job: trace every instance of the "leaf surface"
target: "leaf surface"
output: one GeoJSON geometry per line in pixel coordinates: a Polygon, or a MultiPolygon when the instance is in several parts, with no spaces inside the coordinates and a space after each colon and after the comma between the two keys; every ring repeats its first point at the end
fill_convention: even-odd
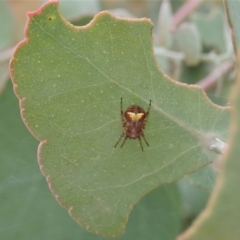
{"type": "MultiPolygon", "coordinates": [[[[21,120],[17,100],[12,91],[12,86],[9,81],[0,98],[0,136],[0,151],[1,155],[0,182],[0,215],[5,217],[0,217],[0,239],[36,240],[49,239],[58,239],[67,238],[71,235],[71,240],[105,240],[107,239],[90,233],[81,228],[73,221],[69,217],[66,211],[59,206],[48,189],[45,179],[39,171],[36,159],[37,142],[27,131],[21,120]]],[[[181,217],[181,203],[177,186],[174,183],[165,185],[153,191],[142,199],[134,208],[130,216],[126,232],[119,240],[130,240],[135,238],[145,240],[147,235],[149,239],[155,239],[160,236],[162,240],[166,240],[175,238],[179,232],[181,217]]]]}
{"type": "Polygon", "coordinates": [[[215,143],[215,137],[226,140],[229,122],[229,113],[227,109],[218,107],[210,102],[200,88],[176,83],[165,76],[158,68],[153,54],[151,33],[152,25],[148,19],[126,20],[114,17],[107,12],[101,12],[85,27],[75,27],[65,21],[59,14],[57,2],[52,1],[30,15],[25,40],[20,43],[11,61],[11,72],[16,94],[20,100],[22,115],[25,123],[35,137],[41,141],[38,155],[40,167],[48,182],[51,190],[61,205],[68,209],[71,216],[88,230],[103,236],[118,236],[123,233],[130,211],[143,195],[160,185],[174,181],[192,172],[213,161],[216,155],[209,147],[215,143]],[[137,104],[146,110],[150,99],[152,100],[150,115],[144,132],[150,147],[144,146],[143,153],[137,141],[128,139],[122,149],[114,146],[123,130],[121,126],[120,107],[121,96],[123,100],[124,109],[133,104],[137,104]]]}
{"type": "Polygon", "coordinates": [[[190,182],[192,184],[210,193],[212,192],[212,191],[215,187],[215,182],[217,175],[216,169],[215,171],[213,167],[214,166],[208,165],[200,170],[186,176],[186,180],[190,182]]]}
{"type": "Polygon", "coordinates": [[[68,215],[56,202],[52,195],[49,191],[45,180],[38,168],[36,153],[38,141],[31,136],[24,125],[20,116],[18,102],[12,91],[12,86],[10,80],[0,96],[0,136],[0,159],[1,163],[0,174],[0,216],[0,239],[13,239],[24,240],[29,239],[33,240],[48,239],[60,239],[66,234],[71,235],[71,239],[79,239],[79,235],[83,236],[85,232],[69,219],[68,215]]]}
{"type": "MultiPolygon", "coordinates": [[[[10,80],[0,97],[0,136],[0,159],[1,163],[0,174],[0,215],[5,217],[0,217],[0,239],[34,240],[51,239],[67,239],[70,235],[72,240],[105,240],[107,239],[90,233],[80,227],[71,219],[66,211],[58,205],[48,188],[44,176],[40,173],[36,158],[36,151],[38,143],[29,133],[21,120],[17,99],[13,94],[10,80]]],[[[180,209],[181,203],[179,196],[178,190],[175,184],[169,184],[155,190],[143,198],[134,208],[130,216],[128,225],[126,229],[126,234],[119,240],[146,239],[146,234],[151,239],[156,239],[159,235],[163,240],[173,239],[179,231],[181,215],[180,209]]]]}

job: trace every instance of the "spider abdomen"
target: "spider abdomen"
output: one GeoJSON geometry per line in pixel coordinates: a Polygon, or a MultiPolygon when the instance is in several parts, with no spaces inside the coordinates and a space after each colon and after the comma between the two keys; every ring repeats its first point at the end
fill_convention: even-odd
{"type": "Polygon", "coordinates": [[[128,138],[132,139],[136,139],[140,137],[142,133],[143,126],[142,122],[126,122],[125,129],[125,135],[129,137],[128,138]]]}

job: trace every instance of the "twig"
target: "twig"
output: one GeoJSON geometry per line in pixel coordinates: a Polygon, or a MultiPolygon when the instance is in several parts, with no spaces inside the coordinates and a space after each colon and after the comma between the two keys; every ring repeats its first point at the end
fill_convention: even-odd
{"type": "Polygon", "coordinates": [[[172,20],[171,29],[170,27],[170,32],[174,32],[179,24],[193,12],[193,10],[199,6],[203,0],[189,0],[180,8],[178,10],[174,15],[172,20]]]}
{"type": "Polygon", "coordinates": [[[232,70],[234,66],[234,62],[232,61],[228,61],[223,63],[212,72],[206,77],[204,79],[197,83],[197,85],[201,87],[206,91],[213,87],[218,81],[219,78],[221,78],[221,76],[227,73],[231,70],[232,70]]]}
{"type": "Polygon", "coordinates": [[[181,52],[172,51],[164,47],[157,46],[159,47],[154,47],[154,53],[157,55],[163,56],[174,60],[183,60],[184,58],[184,54],[181,52]]]}

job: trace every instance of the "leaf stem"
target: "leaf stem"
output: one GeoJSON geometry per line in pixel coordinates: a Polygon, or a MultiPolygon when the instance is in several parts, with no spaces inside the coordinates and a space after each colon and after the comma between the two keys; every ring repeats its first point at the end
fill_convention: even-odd
{"type": "Polygon", "coordinates": [[[234,67],[235,66],[233,61],[228,61],[223,63],[216,68],[207,76],[196,84],[201,87],[206,91],[213,87],[218,81],[222,76],[223,75],[231,71],[234,67]]]}
{"type": "Polygon", "coordinates": [[[180,8],[178,10],[174,15],[172,20],[171,29],[170,27],[170,32],[174,32],[179,24],[193,12],[193,10],[199,6],[203,0],[189,0],[180,8]]]}
{"type": "MultiPolygon", "coordinates": [[[[154,47],[154,51],[156,55],[160,55],[167,58],[175,60],[182,60],[184,59],[184,55],[182,52],[178,52],[170,50],[164,47],[156,46],[154,47]]],[[[227,51],[226,53],[220,54],[219,55],[213,52],[211,52],[207,54],[201,54],[200,59],[205,62],[214,62],[218,61],[222,62],[223,61],[231,58],[232,57],[231,53],[227,51]]]]}
{"type": "Polygon", "coordinates": [[[182,52],[178,52],[172,51],[164,47],[162,47],[158,46],[154,48],[154,51],[156,55],[160,55],[164,57],[166,57],[170,59],[177,60],[183,60],[184,58],[184,54],[182,52]]]}

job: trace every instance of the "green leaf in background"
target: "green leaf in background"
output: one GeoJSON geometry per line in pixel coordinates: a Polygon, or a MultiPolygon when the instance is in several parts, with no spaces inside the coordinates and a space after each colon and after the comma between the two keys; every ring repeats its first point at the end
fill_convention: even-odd
{"type": "Polygon", "coordinates": [[[225,18],[224,13],[222,9],[215,8],[208,14],[203,14],[197,13],[199,14],[194,14],[192,18],[198,29],[199,30],[202,42],[206,47],[213,47],[219,52],[225,52],[226,50],[227,43],[226,34],[226,29],[224,28],[226,24],[225,22],[225,18]]]}
{"type": "Polygon", "coordinates": [[[186,177],[184,178],[178,182],[180,193],[181,191],[181,197],[183,206],[183,218],[184,220],[183,225],[185,225],[185,227],[189,227],[189,226],[192,222],[205,207],[209,197],[209,193],[203,190],[195,185],[191,184],[191,183],[186,177]]]}
{"type": "Polygon", "coordinates": [[[6,2],[4,1],[0,1],[0,50],[4,49],[4,48],[9,46],[12,43],[14,31],[14,24],[12,15],[8,6],[6,2]],[[7,18],[7,22],[6,20],[7,18]]]}
{"type": "Polygon", "coordinates": [[[239,26],[240,18],[239,12],[240,8],[239,1],[231,0],[224,0],[225,5],[227,10],[228,18],[230,25],[232,28],[234,35],[233,41],[234,40],[236,44],[236,48],[238,48],[240,45],[240,24],[239,26]]]}
{"type": "MultiPolygon", "coordinates": [[[[81,228],[70,218],[66,210],[62,209],[57,203],[49,191],[45,179],[39,170],[36,157],[37,142],[28,132],[21,119],[17,100],[12,91],[12,86],[10,80],[3,93],[0,97],[0,136],[1,134],[0,143],[1,162],[0,173],[0,216],[0,239],[17,240],[67,239],[70,235],[72,240],[78,239],[91,240],[101,240],[106,239],[92,234],[81,228]]],[[[162,240],[174,239],[179,232],[181,213],[180,209],[181,203],[178,190],[175,184],[165,185],[153,191],[142,199],[134,208],[130,216],[126,232],[119,240],[130,240],[136,238],[139,240],[152,239],[157,239],[160,235],[162,240]]]]}
{"type": "Polygon", "coordinates": [[[170,29],[172,22],[172,11],[171,6],[169,1],[162,1],[160,9],[159,17],[158,22],[157,30],[158,32],[158,36],[160,36],[160,42],[161,46],[165,46],[167,48],[171,48],[173,44],[173,35],[170,31],[170,29]]]}
{"type": "MultiPolygon", "coordinates": [[[[78,0],[72,1],[66,0],[62,0],[60,1],[59,2],[59,6],[61,14],[67,19],[75,20],[84,15],[91,15],[95,14],[100,11],[100,5],[98,0],[78,0]]],[[[42,0],[42,2],[46,2],[49,0],[42,0]]]]}
{"type": "Polygon", "coordinates": [[[155,240],[161,238],[161,240],[169,240],[176,239],[181,227],[180,221],[182,216],[181,215],[181,201],[179,192],[176,184],[166,184],[148,194],[147,196],[143,197],[133,210],[133,211],[130,215],[129,222],[126,229],[126,233],[118,239],[123,240],[130,240],[134,239],[143,240],[155,240]]]}
{"type": "Polygon", "coordinates": [[[214,170],[212,165],[209,165],[205,167],[196,172],[193,173],[186,176],[186,180],[190,182],[192,184],[210,193],[212,192],[212,191],[215,187],[215,182],[217,175],[216,170],[214,170]]]}
{"type": "Polygon", "coordinates": [[[200,37],[200,35],[197,28],[194,24],[184,23],[177,30],[175,34],[176,41],[179,49],[183,52],[185,56],[185,60],[186,64],[190,66],[194,66],[198,64],[200,60],[202,49],[202,45],[200,37]]]}
{"type": "Polygon", "coordinates": [[[13,45],[14,29],[14,23],[12,14],[8,5],[6,1],[0,1],[0,94],[1,94],[3,90],[7,80],[9,79],[9,59],[5,56],[10,54],[7,52],[13,51],[6,50],[6,48],[11,46],[12,43],[13,45]]]}
{"type": "MultiPolygon", "coordinates": [[[[224,240],[229,239],[234,240],[238,240],[240,235],[240,230],[239,226],[240,218],[240,193],[239,189],[240,175],[240,160],[239,162],[240,150],[239,146],[240,138],[240,72],[238,71],[235,88],[232,91],[232,102],[233,106],[232,115],[232,122],[230,134],[229,146],[224,156],[215,190],[211,197],[209,202],[205,210],[195,222],[179,239],[182,240],[198,240],[213,239],[224,240]]],[[[240,50],[240,43],[238,37],[240,26],[236,13],[240,11],[240,2],[231,0],[225,2],[228,6],[228,13],[234,27],[236,45],[240,50]]],[[[239,49],[238,60],[238,70],[240,66],[240,51],[239,49]]]]}
{"type": "Polygon", "coordinates": [[[233,116],[233,125],[231,128],[230,145],[225,157],[216,187],[215,191],[211,197],[207,207],[190,229],[189,229],[181,236],[180,240],[198,240],[213,239],[224,240],[229,239],[234,240],[238,240],[240,235],[239,223],[240,221],[240,193],[239,189],[240,171],[240,163],[239,159],[240,153],[239,146],[240,136],[240,132],[239,128],[240,124],[240,116],[239,112],[240,106],[240,90],[239,86],[240,80],[240,76],[238,72],[237,86],[234,90],[235,97],[234,102],[235,110],[233,116]]]}
{"type": "Polygon", "coordinates": [[[40,172],[37,162],[36,152],[38,143],[30,134],[24,125],[20,116],[18,102],[13,93],[10,80],[7,86],[0,97],[0,150],[1,155],[0,180],[0,207],[0,239],[17,240],[66,239],[68,235],[73,239],[79,239],[79,235],[85,232],[73,221],[69,218],[68,213],[59,206],[49,191],[45,179],[40,172]]]}
{"type": "Polygon", "coordinates": [[[190,67],[185,64],[182,64],[181,67],[181,71],[179,77],[179,81],[184,82],[188,84],[195,84],[201,80],[209,74],[214,68],[214,66],[215,65],[204,62],[202,62],[197,65],[198,66],[192,66],[190,67]]]}
{"type": "Polygon", "coordinates": [[[7,80],[9,79],[9,64],[7,63],[1,63],[0,66],[0,95],[2,91],[3,90],[7,80]]]}
{"type": "Polygon", "coordinates": [[[215,137],[226,141],[229,123],[229,113],[227,108],[218,107],[210,102],[200,88],[176,83],[168,79],[158,68],[153,55],[151,31],[152,25],[149,20],[127,20],[115,18],[107,12],[100,12],[89,25],[82,27],[75,27],[66,22],[59,14],[57,2],[50,2],[32,14],[31,12],[25,39],[18,47],[11,61],[11,74],[17,96],[20,100],[22,113],[25,123],[36,138],[41,141],[39,149],[39,161],[42,172],[46,177],[51,190],[61,205],[68,209],[71,216],[89,231],[105,236],[120,236],[123,232],[130,212],[133,206],[144,195],[161,184],[172,182],[198,169],[211,162],[216,158],[216,154],[209,147],[215,143],[215,137]],[[122,149],[114,145],[122,132],[120,112],[120,100],[122,96],[124,109],[134,103],[146,109],[151,98],[152,106],[145,132],[150,147],[145,146],[142,153],[138,141],[128,140],[122,149]]]}

